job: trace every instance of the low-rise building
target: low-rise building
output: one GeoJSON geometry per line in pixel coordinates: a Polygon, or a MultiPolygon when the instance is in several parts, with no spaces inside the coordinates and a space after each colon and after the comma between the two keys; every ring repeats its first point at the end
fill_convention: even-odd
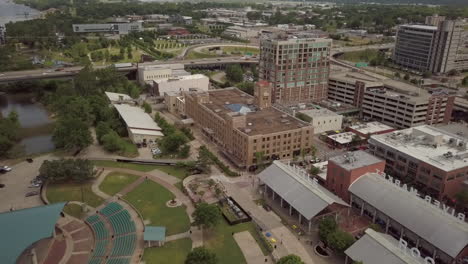
{"type": "Polygon", "coordinates": [[[347,128],[347,130],[348,130],[358,135],[367,139],[371,136],[373,135],[389,133],[396,130],[392,127],[381,123],[376,121],[373,122],[369,122],[367,123],[354,125],[347,128]]]}
{"type": "Polygon", "coordinates": [[[354,144],[361,141],[363,138],[352,132],[344,132],[342,133],[332,134],[327,136],[326,141],[327,141],[329,145],[333,146],[335,148],[347,148],[354,144]]]}
{"type": "Polygon", "coordinates": [[[182,93],[180,92],[165,92],[164,95],[164,100],[167,108],[169,112],[177,116],[184,117],[185,117],[185,99],[182,93]]]}
{"type": "Polygon", "coordinates": [[[464,181],[468,180],[468,137],[449,132],[443,129],[425,125],[380,135],[373,135],[369,140],[369,152],[387,161],[385,172],[393,177],[397,178],[406,183],[410,183],[418,189],[421,193],[429,195],[447,203],[451,203],[451,199],[455,198],[456,194],[462,190],[464,181]]]}
{"type": "Polygon", "coordinates": [[[126,94],[109,92],[105,92],[106,95],[109,100],[112,104],[114,104],[119,103],[117,104],[126,103],[135,103],[135,100],[128,95],[126,94]]]}
{"type": "Polygon", "coordinates": [[[229,26],[231,27],[227,27],[223,33],[224,34],[238,38],[245,39],[256,37],[259,35],[259,30],[247,27],[237,26],[229,26]]]}
{"type": "Polygon", "coordinates": [[[290,159],[298,155],[303,151],[308,152],[312,146],[313,136],[313,127],[309,124],[293,117],[271,106],[271,88],[268,83],[264,82],[255,86],[255,97],[245,93],[236,88],[228,88],[201,93],[193,92],[185,92],[185,107],[186,115],[194,120],[195,124],[201,128],[206,137],[216,143],[221,148],[223,153],[237,166],[243,168],[257,164],[258,153],[262,153],[263,160],[290,159]]]}
{"type": "Polygon", "coordinates": [[[114,104],[115,109],[117,110],[120,116],[125,123],[126,124],[129,137],[134,143],[150,143],[155,141],[155,140],[164,136],[160,128],[149,114],[145,113],[143,109],[137,106],[132,106],[125,104],[114,104]]]}
{"type": "Polygon", "coordinates": [[[2,45],[6,44],[6,30],[5,26],[1,25],[0,26],[0,45],[2,45]]]}
{"type": "Polygon", "coordinates": [[[153,80],[184,76],[190,75],[190,73],[184,70],[184,64],[161,64],[159,65],[142,65],[138,67],[138,71],[137,76],[138,81],[141,85],[148,84],[152,85],[153,80]]]}
{"type": "Polygon", "coordinates": [[[136,32],[143,31],[143,27],[141,22],[133,22],[131,23],[118,23],[96,24],[73,24],[73,31],[76,33],[115,33],[120,35],[123,34],[127,34],[131,32],[136,32]]]}
{"type": "Polygon", "coordinates": [[[208,91],[209,87],[209,78],[202,74],[193,74],[195,75],[190,75],[174,77],[153,80],[153,84],[151,94],[158,96],[164,96],[164,93],[171,92],[196,91],[200,92],[201,91],[208,91]]]}
{"type": "Polygon", "coordinates": [[[298,112],[302,113],[311,118],[311,123],[314,128],[314,133],[317,134],[324,133],[322,132],[333,130],[340,130],[342,126],[343,116],[339,115],[332,111],[325,108],[320,108],[322,109],[318,109],[302,110],[298,112]]]}

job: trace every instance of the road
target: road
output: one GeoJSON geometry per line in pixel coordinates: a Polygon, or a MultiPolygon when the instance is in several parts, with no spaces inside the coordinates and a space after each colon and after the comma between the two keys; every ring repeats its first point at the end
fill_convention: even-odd
{"type": "MultiPolygon", "coordinates": [[[[74,66],[72,67],[68,67],[60,71],[56,71],[49,69],[43,69],[19,71],[7,72],[0,73],[0,83],[19,81],[43,79],[74,77],[83,67],[81,66],[74,66]]],[[[258,63],[258,59],[254,58],[250,58],[246,59],[239,56],[224,57],[200,59],[184,60],[179,56],[174,60],[162,61],[143,63],[138,65],[150,65],[165,64],[180,63],[190,67],[191,66],[226,64],[237,63],[258,63]]],[[[349,68],[355,68],[354,66],[344,63],[344,62],[333,59],[333,56],[339,53],[369,49],[385,49],[393,47],[393,42],[388,44],[372,45],[353,47],[346,47],[333,50],[331,54],[333,63],[349,68]]],[[[214,43],[210,44],[206,44],[193,46],[186,49],[182,52],[181,56],[185,56],[192,49],[216,46],[226,46],[239,45],[239,44],[214,43]]],[[[124,68],[118,68],[118,71],[127,72],[137,70],[137,65],[134,64],[133,66],[124,68]]],[[[107,67],[109,66],[96,66],[93,68],[98,69],[107,67]]],[[[245,46],[247,47],[255,47],[257,46],[245,46]]]]}

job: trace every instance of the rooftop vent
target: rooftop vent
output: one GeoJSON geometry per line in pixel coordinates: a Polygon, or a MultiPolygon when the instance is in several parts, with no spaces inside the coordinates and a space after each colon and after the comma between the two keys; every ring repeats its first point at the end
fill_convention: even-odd
{"type": "Polygon", "coordinates": [[[248,123],[248,126],[252,126],[252,123],[248,123]]]}
{"type": "Polygon", "coordinates": [[[226,101],[225,104],[228,105],[230,104],[229,101],[226,101]]]}

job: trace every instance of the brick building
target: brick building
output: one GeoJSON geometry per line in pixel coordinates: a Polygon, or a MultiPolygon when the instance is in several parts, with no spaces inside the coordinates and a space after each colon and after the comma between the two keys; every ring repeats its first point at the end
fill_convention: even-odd
{"type": "Polygon", "coordinates": [[[397,178],[406,183],[410,183],[415,186],[421,193],[429,195],[445,202],[450,203],[449,199],[453,199],[458,192],[462,190],[464,183],[468,177],[468,151],[467,146],[468,138],[460,135],[454,134],[442,129],[431,126],[424,125],[381,135],[373,135],[369,141],[369,151],[373,154],[381,158],[386,160],[385,172],[392,176],[397,178]]]}
{"type": "Polygon", "coordinates": [[[313,129],[311,125],[270,106],[271,88],[266,82],[256,83],[255,91],[257,95],[254,97],[235,88],[229,88],[217,90],[211,90],[202,93],[196,92],[185,92],[185,107],[186,115],[194,120],[195,124],[202,128],[203,133],[220,147],[223,153],[232,163],[241,168],[248,168],[257,163],[256,153],[263,153],[264,160],[290,159],[300,154],[301,150],[309,151],[313,141],[313,129]]]}
{"type": "Polygon", "coordinates": [[[284,104],[303,102],[317,102],[327,98],[327,92],[328,80],[330,69],[330,63],[329,59],[332,39],[314,38],[289,38],[286,36],[278,35],[271,38],[262,39],[260,43],[260,50],[259,71],[260,79],[265,80],[272,83],[272,102],[284,104]]]}

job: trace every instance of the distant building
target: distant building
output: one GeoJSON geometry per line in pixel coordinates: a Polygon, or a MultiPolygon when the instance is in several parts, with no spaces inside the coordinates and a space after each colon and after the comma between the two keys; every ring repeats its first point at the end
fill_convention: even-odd
{"type": "Polygon", "coordinates": [[[393,61],[398,65],[421,72],[427,71],[437,73],[446,73],[452,70],[457,70],[462,71],[468,69],[468,51],[467,47],[468,39],[468,31],[465,23],[461,20],[446,20],[434,17],[426,20],[432,25],[401,25],[398,29],[393,57],[393,61]]]}
{"type": "Polygon", "coordinates": [[[184,70],[184,64],[161,64],[157,65],[139,65],[138,70],[137,77],[138,81],[141,85],[148,84],[153,85],[153,80],[160,79],[176,77],[190,75],[190,73],[184,70]]]}
{"type": "Polygon", "coordinates": [[[187,25],[192,25],[193,22],[192,17],[188,16],[182,16],[178,14],[174,15],[171,15],[169,18],[169,22],[171,23],[187,25]]]}
{"type": "Polygon", "coordinates": [[[196,74],[192,75],[188,75],[175,77],[165,78],[153,80],[153,85],[151,93],[157,96],[164,96],[165,93],[172,92],[195,91],[201,92],[204,91],[208,91],[209,87],[209,78],[202,74],[196,74]]]}
{"type": "Polygon", "coordinates": [[[1,25],[0,26],[0,45],[2,45],[6,44],[6,30],[5,26],[1,25]]]}
{"type": "MultiPolygon", "coordinates": [[[[257,153],[262,153],[265,161],[280,159],[291,159],[296,156],[300,155],[301,151],[308,152],[312,146],[313,136],[313,130],[312,126],[272,107],[263,108],[254,102],[262,101],[235,88],[226,88],[201,93],[193,92],[185,92],[185,110],[187,117],[192,118],[197,126],[201,128],[206,137],[218,145],[225,156],[238,167],[247,168],[257,164],[257,153]]],[[[259,95],[254,96],[264,96],[269,94],[268,87],[264,85],[262,89],[254,89],[258,91],[264,91],[259,95]]]]}
{"type": "Polygon", "coordinates": [[[342,126],[343,116],[336,113],[325,108],[320,109],[301,110],[299,112],[306,115],[312,119],[311,123],[314,128],[314,134],[320,134],[327,131],[334,130],[340,130],[342,126]]]}
{"type": "Polygon", "coordinates": [[[136,32],[143,31],[143,27],[141,22],[133,22],[131,23],[119,23],[97,24],[73,24],[73,31],[76,33],[113,33],[121,35],[122,34],[127,34],[131,32],[136,32]]]}
{"type": "Polygon", "coordinates": [[[249,27],[235,26],[230,26],[228,27],[227,27],[223,33],[223,34],[243,39],[247,39],[251,38],[256,37],[259,35],[259,30],[254,29],[249,27]]]}
{"type": "Polygon", "coordinates": [[[259,74],[261,79],[272,83],[272,103],[290,104],[293,103],[319,101],[326,99],[327,95],[328,80],[330,68],[329,56],[330,58],[331,39],[308,38],[304,39],[282,37],[279,35],[265,39],[261,39],[260,48],[259,74]]]}
{"type": "Polygon", "coordinates": [[[182,93],[180,92],[169,91],[164,93],[164,101],[169,112],[177,116],[184,117],[186,116],[185,111],[185,99],[182,93]]]}
{"type": "Polygon", "coordinates": [[[436,14],[432,16],[427,16],[425,19],[425,24],[428,25],[436,26],[440,24],[440,23],[446,19],[446,17],[444,16],[440,16],[437,14],[436,14]]]}
{"type": "Polygon", "coordinates": [[[421,193],[429,195],[443,201],[451,202],[458,192],[462,190],[464,183],[468,178],[468,135],[463,136],[451,133],[443,129],[425,125],[380,135],[373,135],[369,140],[369,152],[387,161],[385,172],[393,177],[400,179],[403,182],[409,182],[418,189],[421,193]]]}
{"type": "Polygon", "coordinates": [[[167,35],[168,34],[170,36],[179,36],[190,35],[191,33],[187,29],[180,27],[175,27],[168,29],[167,35]]]}
{"type": "Polygon", "coordinates": [[[134,103],[135,100],[128,95],[126,94],[117,93],[109,92],[105,92],[106,95],[111,103],[134,103]]]}
{"type": "Polygon", "coordinates": [[[347,148],[362,141],[364,139],[352,132],[341,132],[343,133],[331,134],[333,135],[328,135],[326,139],[327,143],[335,148],[347,148]]]}
{"type": "Polygon", "coordinates": [[[378,78],[366,74],[350,72],[331,75],[329,82],[329,100],[350,104],[361,107],[361,116],[365,119],[373,119],[396,128],[406,128],[426,124],[432,125],[449,122],[453,108],[454,100],[454,96],[450,96],[446,91],[441,90],[430,93],[426,90],[406,83],[385,78],[378,78]]]}

